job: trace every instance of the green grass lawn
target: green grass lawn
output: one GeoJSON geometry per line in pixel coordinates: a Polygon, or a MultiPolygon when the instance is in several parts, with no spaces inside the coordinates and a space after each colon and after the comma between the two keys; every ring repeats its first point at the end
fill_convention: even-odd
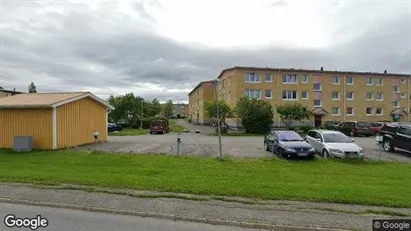
{"type": "Polygon", "coordinates": [[[124,128],[122,131],[114,132],[109,133],[109,136],[131,136],[144,135],[149,133],[149,129],[138,129],[128,128],[124,128]]]}
{"type": "Polygon", "coordinates": [[[270,158],[262,159],[220,159],[201,157],[182,157],[159,155],[124,155],[104,153],[93,153],[82,151],[40,151],[29,153],[13,153],[9,151],[0,150],[0,181],[7,182],[28,182],[44,184],[67,183],[95,186],[179,192],[199,194],[237,196],[271,199],[281,199],[332,202],[358,204],[379,205],[398,207],[411,207],[411,165],[404,163],[381,163],[366,161],[309,160],[291,161],[270,158]]]}
{"type": "Polygon", "coordinates": [[[184,132],[182,131],[186,128],[182,126],[177,124],[177,119],[169,119],[169,126],[172,132],[184,132]]]}

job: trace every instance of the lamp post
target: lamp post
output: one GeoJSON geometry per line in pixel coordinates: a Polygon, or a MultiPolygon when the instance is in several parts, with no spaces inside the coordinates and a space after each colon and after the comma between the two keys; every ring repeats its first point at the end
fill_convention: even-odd
{"type": "Polygon", "coordinates": [[[215,79],[217,80],[214,80],[215,86],[216,97],[216,101],[217,119],[218,134],[219,150],[219,157],[221,158],[223,157],[222,152],[221,132],[221,124],[220,119],[219,104],[218,91],[217,86],[219,82],[219,79],[215,79]]]}

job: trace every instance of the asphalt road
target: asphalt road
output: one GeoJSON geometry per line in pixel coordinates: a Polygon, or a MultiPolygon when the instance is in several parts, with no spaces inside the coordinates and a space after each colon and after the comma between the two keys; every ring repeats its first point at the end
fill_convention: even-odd
{"type": "Polygon", "coordinates": [[[5,224],[4,218],[9,214],[13,214],[17,217],[22,218],[32,218],[40,215],[48,220],[48,226],[44,228],[42,227],[38,228],[39,231],[56,231],[54,230],[63,231],[110,231],[136,231],[143,230],[166,231],[191,231],[195,230],[202,231],[209,231],[220,230],[231,231],[238,230],[251,231],[257,229],[247,229],[234,227],[220,226],[190,222],[164,220],[160,219],[148,218],[102,213],[73,210],[67,209],[40,207],[24,205],[0,203],[0,211],[1,221],[0,230],[4,231],[11,230],[31,230],[28,228],[8,228],[5,224]]]}

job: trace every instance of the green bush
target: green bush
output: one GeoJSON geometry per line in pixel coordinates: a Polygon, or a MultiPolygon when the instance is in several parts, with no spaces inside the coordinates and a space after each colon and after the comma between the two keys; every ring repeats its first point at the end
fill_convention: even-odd
{"type": "Polygon", "coordinates": [[[302,125],[304,126],[300,126],[299,129],[305,133],[305,134],[309,132],[307,131],[314,129],[314,127],[312,126],[306,125],[302,125]]]}
{"type": "Polygon", "coordinates": [[[241,123],[244,128],[246,133],[251,134],[263,134],[267,133],[270,129],[273,122],[273,107],[269,102],[264,100],[250,99],[246,96],[244,96],[237,102],[236,109],[236,113],[237,117],[241,119],[241,123]]]}

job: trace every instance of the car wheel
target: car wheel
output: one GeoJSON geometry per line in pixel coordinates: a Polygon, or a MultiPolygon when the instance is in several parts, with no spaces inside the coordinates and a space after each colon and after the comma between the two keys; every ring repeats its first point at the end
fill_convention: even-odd
{"type": "Polygon", "coordinates": [[[280,148],[279,149],[278,147],[277,152],[278,157],[280,157],[284,158],[283,150],[280,148]]]}
{"type": "Polygon", "coordinates": [[[384,151],[389,152],[395,151],[394,150],[394,148],[392,144],[391,140],[387,139],[388,140],[384,140],[383,143],[383,147],[384,151]]]}
{"type": "Polygon", "coordinates": [[[268,146],[266,142],[264,142],[264,149],[265,151],[269,151],[268,148],[268,146]]]}
{"type": "Polygon", "coordinates": [[[151,132],[150,130],[150,134],[153,134],[152,130],[151,132]]]}
{"type": "Polygon", "coordinates": [[[325,148],[322,153],[323,158],[329,158],[330,157],[329,153],[325,148]]]}

